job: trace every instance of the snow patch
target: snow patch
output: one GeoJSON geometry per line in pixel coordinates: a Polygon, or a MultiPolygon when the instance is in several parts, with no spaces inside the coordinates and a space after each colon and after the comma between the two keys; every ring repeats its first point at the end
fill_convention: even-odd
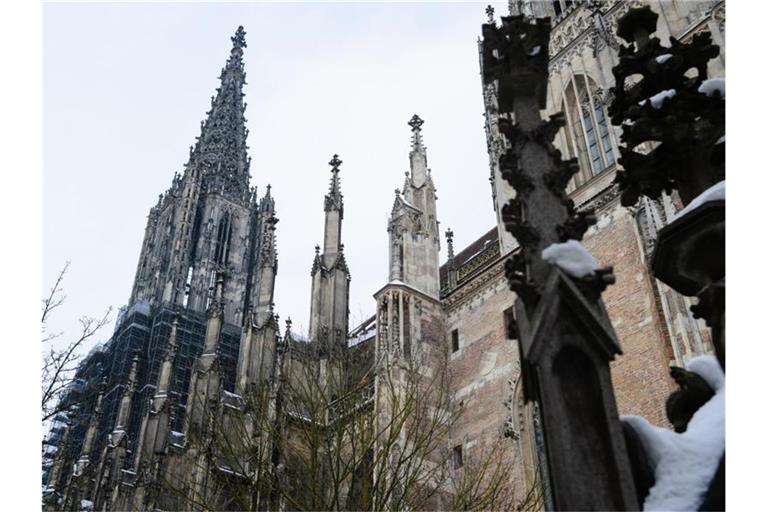
{"type": "MultiPolygon", "coordinates": [[[[669,90],[662,91],[651,97],[649,99],[653,108],[658,109],[662,106],[665,99],[674,97],[676,94],[676,90],[672,89],[667,89],[669,90]]],[[[638,103],[641,106],[645,105],[647,100],[643,100],[638,103]]]]}
{"type": "Polygon", "coordinates": [[[725,200],[725,180],[722,180],[709,188],[692,200],[689,204],[674,215],[671,220],[672,221],[676,220],[691,212],[705,203],[708,202],[720,200],[725,200]]]}
{"type": "Polygon", "coordinates": [[[88,511],[93,510],[94,504],[92,501],[88,500],[81,500],[80,505],[80,509],[84,511],[88,511]]]}
{"type": "Polygon", "coordinates": [[[542,251],[542,258],[546,261],[557,266],[570,275],[577,278],[581,278],[594,273],[597,269],[597,262],[594,258],[581,243],[575,240],[569,240],[563,243],[553,244],[549,246],[542,251]]]}
{"type": "Polygon", "coordinates": [[[722,98],[725,98],[725,79],[721,77],[715,78],[704,80],[698,88],[698,92],[702,93],[708,96],[712,96],[715,91],[719,92],[722,98]]]}
{"type": "Polygon", "coordinates": [[[541,45],[537,45],[527,52],[529,56],[534,56],[539,54],[541,49],[541,45]]]}
{"type": "Polygon", "coordinates": [[[701,356],[690,360],[686,366],[689,371],[698,374],[714,387],[716,394],[693,415],[686,431],[680,434],[652,425],[644,418],[637,416],[623,416],[621,420],[632,426],[639,436],[654,472],[656,481],[645,500],[642,510],[697,510],[705,496],[725,449],[725,377],[715,357],[711,356],[701,356]]]}
{"type": "Polygon", "coordinates": [[[656,57],[656,59],[655,59],[657,63],[662,64],[668,60],[672,57],[672,55],[667,53],[668,54],[663,54],[656,57]]]}

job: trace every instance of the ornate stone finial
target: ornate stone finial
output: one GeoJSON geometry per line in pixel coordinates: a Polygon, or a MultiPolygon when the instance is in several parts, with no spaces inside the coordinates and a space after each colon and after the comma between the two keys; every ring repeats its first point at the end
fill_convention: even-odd
{"type": "Polygon", "coordinates": [[[399,188],[397,188],[396,187],[395,192],[396,197],[399,197],[401,192],[399,188]]]}
{"type": "Polygon", "coordinates": [[[290,334],[292,323],[292,321],[290,317],[288,317],[285,321],[285,333],[287,336],[289,332],[290,334]]]}
{"type": "Polygon", "coordinates": [[[320,251],[320,247],[319,244],[315,246],[315,255],[318,256],[319,256],[320,251]]]}
{"type": "Polygon", "coordinates": [[[490,5],[488,5],[485,10],[486,15],[488,16],[488,20],[487,23],[490,24],[494,24],[495,22],[494,17],[495,9],[490,5]]]}
{"type": "Polygon", "coordinates": [[[414,150],[419,150],[423,149],[422,141],[421,136],[421,127],[424,123],[423,119],[421,119],[418,115],[414,114],[408,123],[411,128],[412,132],[412,138],[411,143],[414,150]]]}
{"type": "Polygon", "coordinates": [[[333,160],[329,161],[328,165],[332,166],[332,172],[339,172],[338,166],[339,167],[343,162],[338,158],[339,154],[334,154],[332,159],[333,160]]]}
{"type": "Polygon", "coordinates": [[[244,29],[242,25],[238,27],[238,28],[234,36],[231,37],[232,42],[234,48],[243,48],[248,47],[245,40],[245,36],[246,32],[245,33],[244,29]]]}
{"type": "Polygon", "coordinates": [[[424,122],[418,115],[414,114],[410,120],[409,119],[408,125],[411,126],[412,131],[415,132],[420,131],[421,127],[422,126],[424,122]]]}
{"type": "Polygon", "coordinates": [[[329,211],[332,209],[338,210],[343,215],[343,196],[340,190],[339,167],[343,162],[338,158],[338,154],[334,154],[332,159],[328,163],[332,168],[332,176],[330,182],[329,194],[325,198],[325,212],[329,211]]]}
{"type": "Polygon", "coordinates": [[[454,254],[453,239],[454,235],[453,230],[449,228],[445,233],[446,240],[447,242],[448,252],[448,256],[449,260],[454,258],[454,254]]]}

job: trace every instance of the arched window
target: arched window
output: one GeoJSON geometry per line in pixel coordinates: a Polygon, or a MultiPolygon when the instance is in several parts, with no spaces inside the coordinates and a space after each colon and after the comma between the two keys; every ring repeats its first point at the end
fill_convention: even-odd
{"type": "Polygon", "coordinates": [[[576,74],[565,89],[561,107],[566,116],[567,124],[564,130],[565,144],[565,152],[569,158],[578,157],[580,173],[574,177],[574,185],[577,187],[591,178],[614,164],[616,159],[614,145],[611,135],[602,92],[592,79],[582,74],[576,74]]]}
{"type": "Polygon", "coordinates": [[[225,212],[220,221],[218,227],[217,236],[214,254],[214,259],[217,264],[226,264],[229,256],[229,248],[232,230],[231,216],[229,212],[225,212]]]}

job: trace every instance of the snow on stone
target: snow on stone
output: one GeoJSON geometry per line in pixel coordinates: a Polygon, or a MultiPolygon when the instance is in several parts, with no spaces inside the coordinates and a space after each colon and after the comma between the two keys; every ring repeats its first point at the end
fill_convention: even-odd
{"type": "Polygon", "coordinates": [[[709,188],[695,198],[684,208],[678,212],[672,217],[672,221],[678,219],[694,210],[707,202],[721,200],[725,200],[725,180],[722,180],[709,188]]]}
{"type": "Polygon", "coordinates": [[[670,54],[664,54],[657,56],[656,59],[655,59],[657,63],[662,64],[671,58],[673,56],[670,54]]]}
{"type": "Polygon", "coordinates": [[[81,500],[80,505],[81,510],[86,511],[88,511],[93,510],[94,504],[92,501],[88,500],[81,500]]]}
{"type": "Polygon", "coordinates": [[[348,345],[351,347],[371,338],[375,337],[377,333],[377,328],[374,323],[373,327],[359,333],[355,337],[348,338],[348,345]]]}
{"type": "Polygon", "coordinates": [[[534,56],[540,53],[541,47],[542,46],[538,45],[534,47],[529,51],[527,52],[529,56],[534,56]]]}
{"type": "MultiPolygon", "coordinates": [[[[653,108],[659,109],[662,105],[665,99],[674,97],[676,95],[676,91],[673,89],[667,89],[669,90],[662,91],[653,96],[649,98],[653,108]]],[[[645,105],[647,100],[643,100],[638,103],[641,106],[645,105]]]]}
{"type": "Polygon", "coordinates": [[[581,243],[575,240],[569,240],[563,243],[553,244],[549,246],[542,251],[542,258],[546,261],[557,266],[570,275],[577,278],[581,278],[594,273],[597,269],[597,262],[594,258],[581,243]]]}
{"type": "Polygon", "coordinates": [[[719,91],[721,97],[725,98],[725,79],[721,77],[715,78],[704,80],[698,88],[698,92],[702,93],[708,96],[712,96],[715,91],[719,91]]]}
{"type": "Polygon", "coordinates": [[[652,425],[644,418],[637,416],[623,416],[622,421],[627,422],[638,433],[655,475],[655,482],[643,504],[643,510],[697,510],[703,500],[716,471],[725,448],[725,378],[716,357],[707,355],[693,358],[685,365],[688,370],[701,376],[715,390],[715,395],[694,414],[685,432],[679,434],[667,429],[652,425]]]}

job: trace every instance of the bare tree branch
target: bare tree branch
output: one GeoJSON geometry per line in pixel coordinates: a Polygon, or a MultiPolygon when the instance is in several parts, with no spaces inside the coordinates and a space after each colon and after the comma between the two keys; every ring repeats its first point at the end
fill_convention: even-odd
{"type": "MultiPolygon", "coordinates": [[[[79,319],[80,327],[78,337],[59,349],[54,342],[64,334],[58,333],[43,335],[42,340],[44,353],[42,362],[41,403],[42,421],[44,422],[75,404],[76,400],[63,400],[69,389],[79,365],[82,356],[79,351],[83,344],[95,336],[108,324],[112,309],[110,306],[100,318],[84,316],[79,319]]],[[[65,298],[62,287],[63,279],[71,263],[67,262],[59,274],[47,297],[42,300],[42,319],[43,333],[52,311],[63,304],[65,298]]]]}

